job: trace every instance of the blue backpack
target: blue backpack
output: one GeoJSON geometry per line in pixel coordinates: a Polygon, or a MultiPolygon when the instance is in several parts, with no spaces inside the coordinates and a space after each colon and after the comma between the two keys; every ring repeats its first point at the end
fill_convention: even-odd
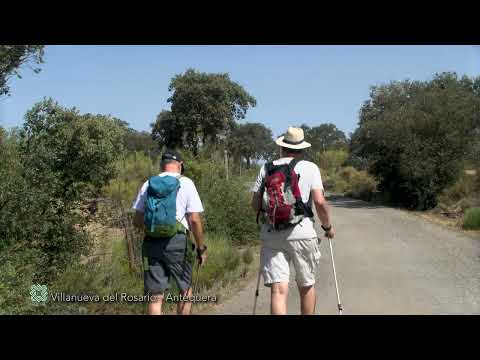
{"type": "Polygon", "coordinates": [[[149,181],[145,203],[145,211],[144,216],[145,232],[147,236],[158,238],[169,238],[175,235],[179,230],[179,224],[176,219],[176,201],[177,193],[180,187],[179,176],[175,177],[166,175],[168,176],[152,176],[149,181]]]}

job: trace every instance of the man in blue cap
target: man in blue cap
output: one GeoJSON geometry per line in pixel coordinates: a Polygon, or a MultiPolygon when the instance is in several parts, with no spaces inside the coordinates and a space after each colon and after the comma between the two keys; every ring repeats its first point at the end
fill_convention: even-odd
{"type": "MultiPolygon", "coordinates": [[[[184,169],[182,157],[179,153],[173,150],[166,150],[161,158],[161,172],[158,177],[170,176],[178,179],[179,185],[176,196],[176,206],[177,234],[167,238],[156,238],[146,233],[143,245],[144,270],[144,282],[145,294],[149,296],[148,312],[152,315],[161,315],[164,293],[169,287],[169,280],[173,277],[177,284],[182,298],[192,297],[192,266],[191,247],[188,240],[189,232],[193,234],[195,241],[198,261],[201,266],[206,262],[206,248],[204,244],[203,229],[200,214],[203,210],[203,206],[196,188],[192,180],[182,175],[184,169]]],[[[136,212],[134,222],[135,226],[145,228],[145,221],[146,201],[149,194],[149,181],[146,181],[140,190],[132,207],[136,212]]],[[[190,315],[192,301],[180,301],[177,305],[177,315],[190,315]]]]}

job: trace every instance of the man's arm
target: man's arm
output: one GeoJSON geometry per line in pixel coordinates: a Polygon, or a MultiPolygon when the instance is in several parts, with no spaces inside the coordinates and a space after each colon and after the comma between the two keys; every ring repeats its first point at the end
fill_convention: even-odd
{"type": "Polygon", "coordinates": [[[260,192],[254,192],[253,195],[251,203],[251,206],[252,208],[255,212],[256,214],[261,208],[261,197],[259,193],[260,192]]]}
{"type": "MultiPolygon", "coordinates": [[[[330,216],[329,207],[327,201],[324,196],[323,189],[313,189],[311,192],[312,197],[317,213],[322,225],[327,228],[332,226],[330,216]]],[[[333,238],[335,234],[333,228],[328,231],[324,234],[328,237],[333,238]]]]}
{"type": "Polygon", "coordinates": [[[200,265],[204,264],[206,260],[206,250],[204,247],[204,239],[203,228],[200,214],[198,212],[186,213],[186,218],[189,225],[190,230],[193,234],[197,248],[197,255],[200,265]],[[202,250],[201,253],[198,253],[199,249],[202,250]]]}
{"type": "Polygon", "coordinates": [[[201,217],[199,213],[197,212],[192,212],[194,213],[190,213],[186,214],[186,217],[189,224],[190,231],[192,232],[194,236],[195,242],[198,248],[202,249],[204,246],[204,240],[203,227],[201,217]]]}

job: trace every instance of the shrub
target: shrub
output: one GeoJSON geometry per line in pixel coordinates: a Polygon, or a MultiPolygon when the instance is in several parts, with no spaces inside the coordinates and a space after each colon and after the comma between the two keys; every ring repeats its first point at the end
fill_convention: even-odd
{"type": "Polygon", "coordinates": [[[335,180],[331,177],[324,177],[323,182],[324,189],[327,191],[335,191],[336,189],[336,184],[335,180]]]}
{"type": "Polygon", "coordinates": [[[204,267],[203,267],[199,273],[199,278],[197,279],[195,273],[193,281],[194,281],[200,289],[209,289],[215,284],[225,278],[226,278],[227,274],[233,272],[240,264],[240,257],[237,251],[226,236],[218,234],[208,234],[205,240],[208,245],[208,257],[204,267]]]}
{"type": "Polygon", "coordinates": [[[368,160],[366,158],[355,155],[350,154],[349,158],[345,161],[344,165],[353,167],[354,168],[358,170],[368,170],[369,164],[368,160]]]}
{"type": "Polygon", "coordinates": [[[254,258],[253,257],[253,252],[251,248],[249,246],[244,252],[242,255],[242,259],[244,263],[248,265],[252,263],[254,258]]]}
{"type": "Polygon", "coordinates": [[[187,153],[185,156],[185,175],[191,178],[195,183],[197,188],[205,210],[204,216],[205,224],[205,228],[207,232],[217,234],[224,234],[235,244],[245,244],[255,242],[258,237],[259,226],[256,223],[256,217],[250,206],[251,198],[251,193],[249,190],[249,185],[254,179],[253,172],[248,172],[243,176],[231,176],[227,182],[224,169],[225,168],[210,160],[204,153],[194,158],[187,153]]]}
{"type": "Polygon", "coordinates": [[[319,165],[322,170],[332,171],[337,171],[342,165],[348,157],[348,152],[344,150],[328,150],[324,152],[317,155],[319,165]]]}
{"type": "Polygon", "coordinates": [[[129,154],[123,159],[117,161],[115,166],[117,171],[117,176],[110,181],[108,185],[104,187],[103,192],[108,198],[118,201],[129,203],[132,203],[143,183],[151,176],[159,173],[159,160],[157,159],[153,160],[142,152],[135,152],[129,154]]]}
{"type": "Polygon", "coordinates": [[[479,230],[480,228],[480,207],[475,207],[477,208],[471,208],[466,211],[464,218],[463,227],[464,229],[475,230],[479,230]]]}
{"type": "Polygon", "coordinates": [[[370,97],[363,105],[360,111],[359,127],[352,136],[351,152],[368,159],[371,164],[370,171],[381,180],[381,190],[390,190],[395,202],[412,209],[425,210],[437,206],[437,197],[441,191],[455,183],[461,173],[463,165],[461,160],[471,148],[474,137],[473,129],[478,128],[478,109],[480,105],[480,98],[476,92],[474,84],[479,79],[461,78],[454,73],[434,74],[430,81],[411,81],[393,82],[371,88],[370,97]]]}
{"type": "Polygon", "coordinates": [[[93,241],[84,230],[88,219],[82,214],[81,207],[87,197],[96,194],[115,174],[115,161],[121,152],[121,130],[109,116],[87,114],[81,115],[77,110],[64,108],[50,99],[36,104],[25,116],[25,122],[21,130],[2,136],[0,155],[0,250],[4,248],[12,249],[11,245],[21,253],[23,249],[32,249],[38,252],[33,260],[34,281],[43,283],[53,280],[70,264],[89,252],[93,241]]]}
{"type": "Polygon", "coordinates": [[[475,190],[476,185],[475,182],[476,180],[474,176],[466,175],[464,172],[460,177],[454,184],[443,191],[438,197],[439,201],[451,205],[461,200],[470,196],[475,190]]]}
{"type": "Polygon", "coordinates": [[[372,200],[373,194],[376,191],[378,183],[373,176],[369,175],[366,171],[358,171],[354,170],[354,172],[352,172],[350,181],[349,188],[347,195],[352,197],[361,199],[367,201],[372,200]]]}
{"type": "Polygon", "coordinates": [[[17,252],[12,257],[13,249],[10,252],[7,257],[7,250],[0,258],[0,315],[35,314],[42,313],[44,307],[35,306],[32,302],[29,295],[31,285],[34,284],[34,267],[30,259],[35,257],[37,251],[26,251],[21,253],[17,252]]]}
{"type": "Polygon", "coordinates": [[[350,182],[351,181],[353,176],[359,172],[353,167],[351,166],[347,166],[340,169],[339,174],[340,178],[346,181],[346,182],[350,182]]]}
{"type": "Polygon", "coordinates": [[[342,179],[338,179],[335,184],[335,192],[340,193],[344,193],[348,191],[349,187],[349,186],[348,182],[342,179]]]}

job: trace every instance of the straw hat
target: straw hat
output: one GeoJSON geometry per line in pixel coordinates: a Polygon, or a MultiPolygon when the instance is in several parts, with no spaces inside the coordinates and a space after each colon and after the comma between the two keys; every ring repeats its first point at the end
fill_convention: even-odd
{"type": "Polygon", "coordinates": [[[299,128],[289,127],[286,134],[280,137],[276,140],[276,144],[282,147],[294,149],[302,149],[307,148],[312,145],[304,140],[304,133],[303,129],[299,128]]]}

